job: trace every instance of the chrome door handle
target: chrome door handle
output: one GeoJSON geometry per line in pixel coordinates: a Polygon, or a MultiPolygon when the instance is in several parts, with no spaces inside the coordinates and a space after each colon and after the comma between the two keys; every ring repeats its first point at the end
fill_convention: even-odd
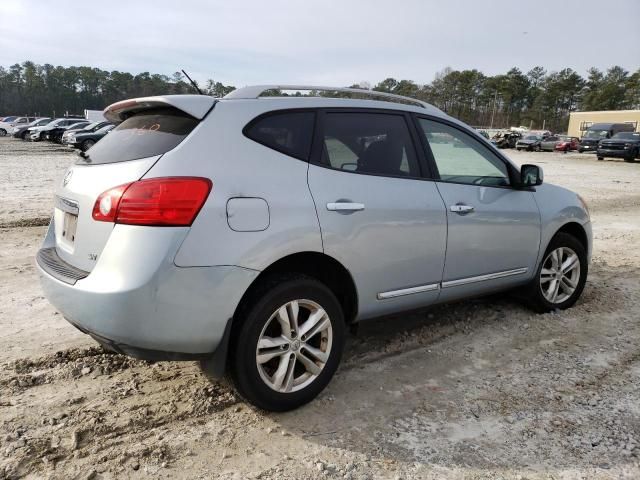
{"type": "Polygon", "coordinates": [[[452,205],[450,208],[451,212],[454,212],[463,215],[473,212],[475,210],[473,206],[462,204],[455,204],[457,205],[452,205]]]}
{"type": "Polygon", "coordinates": [[[331,202],[326,205],[328,211],[359,211],[364,210],[365,206],[363,203],[343,202],[331,202]]]}

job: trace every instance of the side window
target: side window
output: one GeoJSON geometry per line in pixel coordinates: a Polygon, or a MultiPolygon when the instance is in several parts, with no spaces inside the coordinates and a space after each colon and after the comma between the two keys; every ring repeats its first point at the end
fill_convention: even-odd
{"type": "Polygon", "coordinates": [[[314,126],[315,112],[291,112],[271,113],[249,124],[245,129],[245,135],[249,138],[268,147],[300,159],[308,160],[310,152],[314,126]]]}
{"type": "Polygon", "coordinates": [[[509,178],[507,165],[477,140],[462,131],[444,124],[421,118],[419,124],[431,149],[441,180],[447,182],[492,186],[509,186],[509,178]]]}
{"type": "Polygon", "coordinates": [[[322,154],[321,162],[334,169],[391,176],[420,176],[413,145],[404,116],[395,114],[363,113],[352,112],[334,113],[325,113],[324,120],[322,154]]]}

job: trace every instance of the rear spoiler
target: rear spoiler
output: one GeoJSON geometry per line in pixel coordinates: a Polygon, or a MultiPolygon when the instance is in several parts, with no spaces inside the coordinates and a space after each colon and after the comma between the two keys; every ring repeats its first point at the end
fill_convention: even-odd
{"type": "Polygon", "coordinates": [[[104,111],[105,118],[114,123],[120,123],[133,113],[153,108],[170,106],[186,113],[201,121],[211,109],[216,102],[215,98],[204,95],[167,95],[163,96],[144,97],[117,102],[107,107],[104,111]]]}

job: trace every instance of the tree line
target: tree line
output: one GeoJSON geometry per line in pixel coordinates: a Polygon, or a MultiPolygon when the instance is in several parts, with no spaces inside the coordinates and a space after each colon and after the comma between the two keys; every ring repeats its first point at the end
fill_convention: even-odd
{"type": "MultiPolygon", "coordinates": [[[[429,102],[451,115],[472,125],[502,127],[517,125],[561,131],[566,130],[570,111],[640,109],[640,69],[632,73],[617,65],[604,71],[594,68],[589,69],[585,78],[570,68],[549,72],[539,65],[526,73],[515,67],[504,74],[489,76],[477,70],[455,70],[447,68],[437,74],[431,83],[421,84],[411,80],[388,78],[374,85],[365,82],[351,86],[412,97],[429,102]]],[[[91,67],[65,67],[46,64],[40,65],[27,61],[7,68],[0,66],[0,114],[34,114],[52,116],[82,113],[84,109],[102,109],[111,103],[128,98],[153,95],[194,93],[194,89],[179,71],[170,76],[145,72],[135,75],[125,72],[103,70],[91,67]]],[[[220,98],[236,88],[208,79],[201,89],[204,93],[220,98]]]]}

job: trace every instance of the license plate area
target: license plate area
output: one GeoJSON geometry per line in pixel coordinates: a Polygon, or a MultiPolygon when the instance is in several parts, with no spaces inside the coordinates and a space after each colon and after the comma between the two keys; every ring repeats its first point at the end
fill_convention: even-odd
{"type": "Polygon", "coordinates": [[[64,242],[71,246],[74,244],[76,235],[78,216],[71,213],[65,212],[64,215],[62,235],[64,242]]]}

